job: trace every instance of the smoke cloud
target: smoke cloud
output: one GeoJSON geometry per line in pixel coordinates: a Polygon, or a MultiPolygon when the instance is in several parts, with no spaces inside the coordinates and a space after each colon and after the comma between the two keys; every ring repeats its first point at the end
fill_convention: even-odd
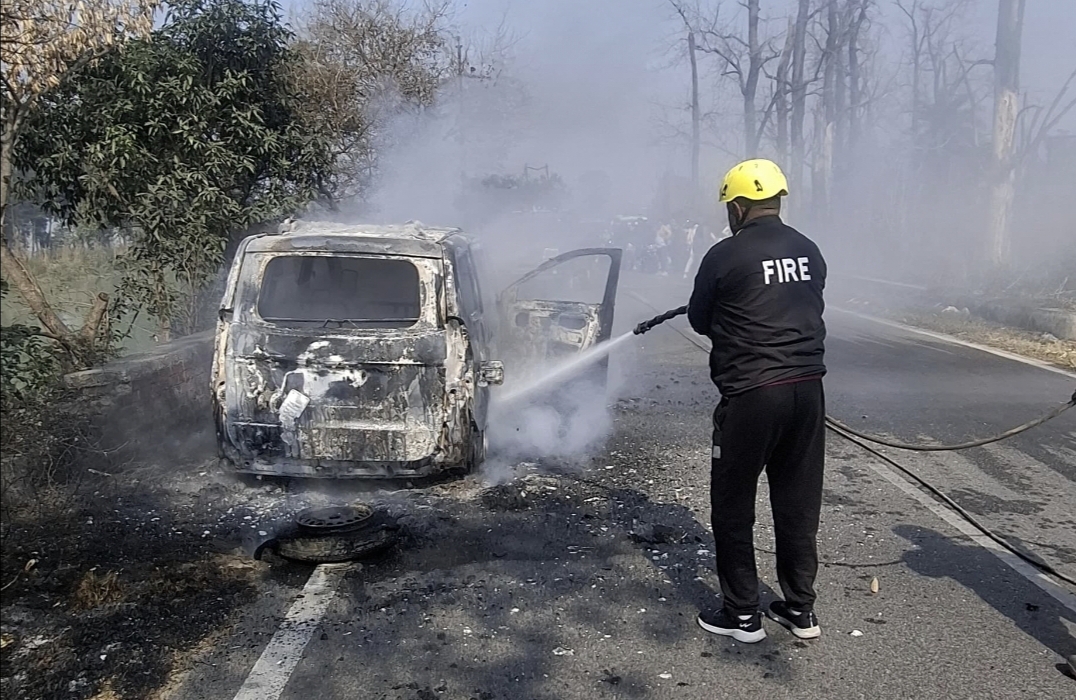
{"type": "MultiPolygon", "coordinates": [[[[631,341],[619,342],[615,338],[616,348],[611,354],[607,375],[597,369],[594,374],[555,382],[507,405],[494,399],[488,429],[490,454],[481,472],[483,480],[496,484],[509,480],[528,469],[549,470],[577,470],[586,468],[590,460],[600,452],[613,431],[613,408],[616,401],[630,385],[631,368],[636,365],[635,346],[631,341]]],[[[556,373],[561,365],[548,363],[523,374],[503,388],[502,396],[518,387],[541,386],[542,379],[556,373]]]]}
{"type": "MultiPolygon", "coordinates": [[[[477,57],[478,72],[447,80],[434,107],[393,119],[379,152],[376,186],[361,204],[364,219],[461,226],[480,238],[489,262],[483,284],[490,310],[494,293],[539,262],[544,252],[602,244],[581,222],[607,222],[615,215],[649,215],[653,226],[688,217],[719,231],[725,226],[713,197],[720,175],[746,155],[776,158],[791,176],[785,218],[820,243],[834,277],[858,275],[926,285],[949,284],[972,290],[994,271],[988,235],[992,202],[993,56],[997,4],[964,0],[926,0],[902,5],[919,13],[910,19],[895,0],[835,0],[840,8],[866,8],[854,52],[842,45],[829,67],[823,47],[829,34],[847,38],[852,15],[829,14],[827,0],[811,0],[804,58],[805,106],[800,116],[802,143],[797,151],[792,100],[779,111],[776,72],[800,0],[766,0],[759,29],[766,61],[755,99],[758,150],[748,154],[743,91],[734,66],[746,66],[747,54],[728,55],[746,36],[746,11],[741,3],[667,0],[551,0],[517,3],[506,0],[471,0],[452,4],[449,33],[477,57]],[[483,177],[538,178],[553,173],[562,180],[565,197],[539,214],[507,196],[502,204],[473,195],[483,177]],[[708,46],[699,56],[700,129],[698,190],[691,192],[691,73],[686,53],[689,24],[708,46]],[[920,34],[927,22],[934,45],[925,45],[920,34]]],[[[1076,176],[1076,109],[1059,115],[1041,139],[1034,134],[1076,63],[1068,38],[1076,26],[1076,7],[1069,3],[1028,3],[1020,78],[1022,121],[1015,141],[1019,156],[1012,209],[1010,283],[1039,295],[1046,286],[1072,294],[1076,235],[1065,189],[1076,176]]],[[[498,463],[584,460],[612,427],[608,405],[617,394],[570,382],[556,394],[494,416],[490,437],[498,463]]],[[[1076,88],[1075,81],[1057,104],[1066,105],[1076,88]]]]}

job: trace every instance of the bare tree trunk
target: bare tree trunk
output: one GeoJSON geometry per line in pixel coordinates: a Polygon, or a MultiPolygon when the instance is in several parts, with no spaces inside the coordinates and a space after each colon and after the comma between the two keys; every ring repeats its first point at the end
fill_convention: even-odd
{"type": "Polygon", "coordinates": [[[811,177],[812,183],[809,216],[817,223],[827,211],[824,200],[828,192],[828,155],[830,151],[828,138],[832,133],[827,122],[823,105],[815,105],[813,112],[813,128],[814,150],[811,166],[811,177]]]}
{"type": "MultiPolygon", "coordinates": [[[[791,62],[791,113],[790,134],[792,186],[805,190],[804,185],[803,171],[805,155],[804,130],[806,114],[806,100],[807,86],[805,78],[806,62],[806,37],[809,18],[811,0],[799,0],[793,33],[793,44],[791,62]]],[[[801,198],[792,201],[801,202],[805,201],[801,198]]]]}
{"type": "Polygon", "coordinates": [[[1025,0],[1000,0],[999,5],[994,65],[995,85],[995,103],[993,133],[994,176],[992,185],[989,226],[989,253],[992,264],[997,268],[1004,266],[1010,261],[1011,246],[1009,223],[1014,195],[1014,139],[1018,105],[1019,68],[1025,0]]]}
{"type": "MultiPolygon", "coordinates": [[[[834,66],[834,87],[833,96],[834,100],[832,117],[833,129],[833,156],[834,166],[844,166],[847,148],[847,70],[845,64],[844,44],[847,40],[843,15],[848,9],[848,3],[842,8],[838,6],[837,0],[831,0],[829,22],[831,32],[835,32],[835,40],[831,56],[834,66]]],[[[838,168],[838,172],[843,172],[843,168],[838,168]]],[[[831,178],[835,177],[831,172],[831,178]]]]}
{"type": "Polygon", "coordinates": [[[911,131],[913,142],[918,133],[920,114],[920,79],[922,62],[919,31],[918,25],[915,18],[917,4],[912,6],[909,16],[911,24],[912,40],[912,77],[911,96],[912,102],[910,115],[911,119],[911,131]]]}
{"type": "MultiPolygon", "coordinates": [[[[19,117],[13,110],[8,113],[4,114],[4,121],[0,135],[0,232],[2,232],[10,202],[10,197],[13,173],[13,148],[19,123],[19,117]]],[[[6,113],[11,108],[5,108],[6,113]]]]}
{"type": "Polygon", "coordinates": [[[749,57],[748,70],[744,81],[743,98],[744,120],[745,158],[757,158],[760,138],[757,125],[757,115],[755,103],[757,88],[763,64],[762,48],[759,42],[759,28],[760,0],[747,0],[748,18],[748,47],[749,57]]]}
{"type": "Polygon", "coordinates": [[[699,193],[700,128],[700,114],[698,77],[695,36],[693,31],[688,31],[688,37],[689,59],[691,68],[692,90],[691,117],[692,121],[691,152],[691,183],[692,191],[691,195],[692,215],[696,217],[699,193]]]}
{"type": "Polygon", "coordinates": [[[823,208],[822,213],[823,217],[828,217],[830,213],[834,179],[835,128],[835,123],[827,120],[822,137],[821,160],[821,188],[825,195],[822,201],[823,208]]]}
{"type": "Polygon", "coordinates": [[[861,69],[859,57],[859,36],[866,19],[869,0],[857,0],[859,6],[849,31],[848,40],[848,70],[849,90],[848,123],[848,153],[854,157],[857,149],[861,132],[862,94],[862,84],[861,69]]]}
{"type": "Polygon", "coordinates": [[[167,318],[161,317],[158,322],[158,329],[156,337],[156,341],[159,343],[167,343],[172,340],[171,321],[167,318]]]}
{"type": "Polygon", "coordinates": [[[82,327],[79,332],[79,337],[82,343],[91,348],[97,340],[98,335],[102,327],[105,323],[108,309],[109,295],[102,292],[96,295],[82,327]]]}
{"type": "Polygon", "coordinates": [[[71,330],[59,317],[46,299],[42,290],[22,261],[5,240],[0,251],[0,270],[4,276],[19,293],[29,308],[39,320],[48,335],[62,342],[72,336],[71,330]]]}
{"type": "Polygon", "coordinates": [[[788,101],[789,85],[789,68],[792,58],[794,42],[794,34],[793,25],[790,19],[785,43],[775,75],[774,96],[774,108],[776,116],[776,149],[780,163],[787,164],[789,159],[789,105],[788,101]]]}
{"type": "Polygon", "coordinates": [[[823,57],[824,64],[821,117],[822,117],[821,129],[816,129],[820,155],[816,162],[816,169],[822,167],[822,172],[816,174],[816,182],[822,184],[824,189],[814,193],[816,205],[822,215],[828,214],[831,191],[834,143],[834,126],[838,117],[837,83],[838,79],[839,24],[836,0],[827,0],[826,39],[823,57]]]}
{"type": "Polygon", "coordinates": [[[824,117],[827,123],[833,123],[836,119],[836,96],[837,64],[836,57],[838,46],[837,23],[838,25],[837,8],[835,0],[827,0],[827,13],[826,36],[823,59],[824,63],[823,86],[823,103],[824,117]]]}

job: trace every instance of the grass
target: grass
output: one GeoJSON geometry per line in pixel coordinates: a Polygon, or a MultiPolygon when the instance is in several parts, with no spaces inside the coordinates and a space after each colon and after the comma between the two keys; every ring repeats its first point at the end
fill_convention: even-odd
{"type": "Polygon", "coordinates": [[[120,583],[118,574],[114,571],[109,571],[102,575],[98,575],[95,568],[86,572],[76,588],[73,598],[74,607],[79,610],[91,610],[100,606],[120,602],[124,597],[124,590],[120,583]]]}
{"type": "Polygon", "coordinates": [[[972,342],[1004,350],[1050,363],[1063,369],[1076,370],[1076,341],[1060,340],[1045,340],[1042,334],[1012,328],[977,318],[936,312],[920,312],[907,314],[896,314],[897,318],[907,324],[947,334],[972,342]]]}
{"type": "MultiPolygon", "coordinates": [[[[66,246],[50,250],[25,260],[27,267],[36,279],[46,297],[63,321],[74,328],[81,327],[96,295],[101,292],[113,294],[121,278],[119,259],[120,250],[100,248],[89,249],[77,246],[66,246]]],[[[121,344],[122,355],[150,350],[156,343],[154,336],[156,329],[152,319],[139,316],[132,326],[130,317],[121,319],[119,328],[124,331],[131,324],[131,333],[121,344]]],[[[0,306],[0,316],[4,325],[19,323],[36,326],[40,324],[13,288],[5,296],[0,306]]]]}

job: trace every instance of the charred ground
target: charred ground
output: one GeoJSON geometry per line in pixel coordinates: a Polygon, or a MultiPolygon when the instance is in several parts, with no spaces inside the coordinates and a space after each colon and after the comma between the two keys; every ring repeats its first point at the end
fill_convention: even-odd
{"type": "Polygon", "coordinates": [[[169,470],[163,468],[107,477],[91,475],[79,493],[40,502],[35,510],[5,515],[1,564],[5,573],[2,685],[5,696],[26,698],[93,697],[110,690],[114,697],[145,697],[165,683],[177,657],[220,627],[237,607],[249,602],[256,593],[253,564],[230,553],[220,536],[241,526],[242,515],[221,513],[219,489],[208,487],[177,504],[175,486],[167,481],[169,470]]]}

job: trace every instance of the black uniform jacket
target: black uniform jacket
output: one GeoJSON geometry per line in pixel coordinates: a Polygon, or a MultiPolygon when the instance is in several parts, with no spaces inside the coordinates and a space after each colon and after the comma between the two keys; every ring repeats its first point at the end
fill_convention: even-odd
{"type": "Polygon", "coordinates": [[[723,396],[734,396],[759,387],[825,374],[824,355],[825,326],[823,320],[826,265],[817,245],[773,214],[749,221],[736,235],[718,242],[707,253],[701,262],[688,308],[688,318],[695,331],[710,338],[713,344],[710,359],[711,377],[723,396]]]}

